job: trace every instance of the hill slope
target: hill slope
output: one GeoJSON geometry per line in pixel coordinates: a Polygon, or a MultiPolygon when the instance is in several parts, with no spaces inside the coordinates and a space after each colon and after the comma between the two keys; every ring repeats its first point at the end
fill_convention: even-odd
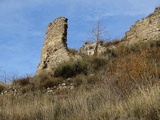
{"type": "MultiPolygon", "coordinates": [[[[135,42],[132,44],[128,41],[128,37],[120,41],[104,43],[100,46],[105,48],[105,52],[94,56],[83,55],[80,59],[72,59],[72,57],[79,53],[73,50],[68,50],[68,56],[72,55],[71,59],[61,63],[54,68],[54,71],[48,72],[43,71],[38,76],[29,76],[13,80],[13,83],[9,86],[4,84],[0,84],[0,119],[5,120],[54,120],[119,120],[135,120],[139,119],[144,120],[160,120],[160,55],[159,53],[160,49],[160,36],[155,39],[150,38],[147,40],[142,40],[143,42],[135,42]]],[[[136,30],[133,36],[140,33],[136,30]]],[[[156,14],[160,9],[156,9],[156,14]]],[[[155,14],[147,17],[149,18],[155,14]]]]}

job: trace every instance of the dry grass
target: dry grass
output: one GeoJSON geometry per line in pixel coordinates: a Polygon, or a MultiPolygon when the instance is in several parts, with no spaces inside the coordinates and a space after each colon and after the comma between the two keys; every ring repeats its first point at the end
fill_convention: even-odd
{"type": "Polygon", "coordinates": [[[61,83],[62,83],[64,79],[60,78],[62,77],[56,78],[55,78],[48,74],[44,74],[42,75],[41,75],[34,77],[32,81],[34,82],[35,89],[37,90],[41,90],[45,89],[49,87],[51,88],[52,87],[57,86],[61,83]]]}
{"type": "Polygon", "coordinates": [[[78,87],[80,88],[74,90],[70,90],[65,94],[54,95],[54,96],[46,94],[39,94],[35,95],[31,93],[20,96],[5,95],[0,97],[0,119],[5,120],[37,120],[77,120],[110,120],[117,119],[122,120],[127,119],[156,120],[160,119],[160,102],[159,104],[160,96],[160,91],[159,84],[155,84],[154,86],[150,85],[146,88],[140,87],[132,92],[132,94],[128,96],[124,99],[119,96],[115,91],[114,93],[112,86],[106,80],[106,83],[92,86],[89,90],[83,87],[78,87]]]}
{"type": "Polygon", "coordinates": [[[149,43],[141,45],[130,46],[128,47],[120,46],[114,51],[117,55],[108,60],[104,57],[96,56],[85,58],[80,61],[65,63],[59,66],[58,71],[58,77],[54,78],[52,72],[51,74],[45,73],[35,77],[29,78],[24,78],[17,80],[13,82],[15,85],[22,86],[25,91],[25,94],[19,95],[0,95],[0,120],[69,120],[159,120],[160,118],[160,56],[159,52],[160,48],[159,42],[154,43],[149,43]],[[41,90],[51,87],[55,86],[65,81],[68,77],[72,77],[68,80],[75,85],[75,88],[71,90],[69,89],[58,91],[54,94],[41,93],[41,90]],[[85,71],[87,74],[82,73],[85,71]],[[29,91],[33,87],[35,88],[29,91]]]}
{"type": "Polygon", "coordinates": [[[72,55],[76,55],[77,54],[77,50],[73,48],[69,48],[71,49],[68,49],[68,52],[72,55]]]}
{"type": "Polygon", "coordinates": [[[110,46],[119,44],[121,41],[120,39],[113,39],[115,40],[104,42],[102,43],[104,47],[109,47],[110,46]]]}
{"type": "Polygon", "coordinates": [[[30,84],[30,77],[23,77],[25,78],[21,78],[19,79],[13,80],[13,83],[11,84],[18,86],[28,86],[26,85],[30,84]]]}
{"type": "Polygon", "coordinates": [[[84,57],[84,58],[80,60],[74,61],[70,60],[72,61],[65,62],[61,64],[55,69],[54,73],[54,77],[61,77],[65,78],[74,77],[81,74],[88,75],[86,74],[94,73],[99,70],[105,67],[105,65],[106,67],[108,62],[107,59],[104,57],[91,56],[88,56],[84,57]]]}
{"type": "Polygon", "coordinates": [[[4,90],[8,88],[9,88],[10,85],[5,83],[0,83],[0,93],[4,90]]]}

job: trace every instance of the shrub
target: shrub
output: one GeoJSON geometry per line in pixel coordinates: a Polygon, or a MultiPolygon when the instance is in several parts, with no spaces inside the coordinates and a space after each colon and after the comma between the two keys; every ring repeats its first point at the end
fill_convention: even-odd
{"type": "Polygon", "coordinates": [[[77,54],[77,50],[76,50],[72,48],[68,49],[68,50],[71,55],[76,55],[77,54]]]}
{"type": "Polygon", "coordinates": [[[87,74],[87,63],[86,65],[85,61],[81,60],[76,60],[78,61],[70,61],[63,63],[56,68],[54,74],[55,77],[62,77],[67,78],[75,76],[78,74],[87,74]]]}
{"type": "Polygon", "coordinates": [[[129,51],[132,51],[134,53],[140,53],[142,49],[140,45],[138,43],[134,43],[136,44],[131,45],[129,49],[131,50],[129,51]]]}
{"type": "Polygon", "coordinates": [[[29,85],[25,86],[22,87],[20,92],[23,94],[35,91],[35,85],[33,84],[27,84],[29,85]]]}
{"type": "Polygon", "coordinates": [[[74,85],[75,86],[77,87],[83,84],[85,76],[83,75],[77,75],[77,76],[72,78],[71,81],[74,85]]]}
{"type": "Polygon", "coordinates": [[[104,57],[96,56],[87,56],[83,58],[84,59],[79,60],[72,62],[74,61],[69,61],[61,64],[55,69],[54,73],[54,77],[61,77],[66,78],[73,77],[79,74],[81,74],[88,75],[86,74],[95,72],[100,69],[107,65],[108,61],[104,57]]]}
{"type": "Polygon", "coordinates": [[[100,79],[102,78],[96,74],[91,74],[87,76],[80,74],[82,75],[77,75],[77,76],[70,79],[70,80],[74,85],[74,86],[78,87],[79,86],[85,86],[93,84],[96,84],[103,83],[104,80],[100,79]]]}
{"type": "Polygon", "coordinates": [[[50,88],[58,85],[63,82],[64,79],[62,78],[55,78],[47,76],[45,76],[41,77],[43,76],[36,78],[37,79],[37,83],[36,86],[38,90],[43,90],[45,87],[45,89],[49,87],[50,88]]]}
{"type": "Polygon", "coordinates": [[[100,40],[97,42],[101,45],[103,45],[105,41],[104,40],[100,40]]]}
{"type": "Polygon", "coordinates": [[[88,71],[92,73],[97,71],[101,69],[107,65],[108,64],[108,60],[106,58],[98,56],[89,56],[85,58],[84,57],[84,61],[86,61],[88,66],[88,71]]]}
{"type": "Polygon", "coordinates": [[[141,51],[141,53],[139,54],[131,54],[124,57],[122,56],[116,58],[113,63],[115,65],[110,66],[109,71],[109,72],[113,72],[110,74],[113,76],[117,76],[117,79],[116,84],[120,90],[121,90],[126,93],[130,93],[128,92],[133,89],[136,85],[137,84],[141,85],[148,84],[148,82],[155,84],[153,83],[157,81],[149,80],[154,76],[158,77],[159,75],[159,70],[158,66],[155,66],[155,62],[152,61],[148,59],[148,52],[146,51],[141,51]]]}
{"type": "Polygon", "coordinates": [[[0,83],[0,93],[5,89],[5,85],[4,85],[0,83]]]}
{"type": "Polygon", "coordinates": [[[106,49],[106,50],[105,54],[109,57],[108,58],[112,59],[110,58],[114,58],[118,56],[117,50],[115,49],[106,49]]]}
{"type": "Polygon", "coordinates": [[[102,83],[102,78],[101,80],[100,76],[96,75],[92,74],[94,75],[91,74],[91,75],[87,77],[87,81],[89,85],[90,84],[102,83]]]}
{"type": "Polygon", "coordinates": [[[113,41],[109,41],[104,43],[103,44],[104,47],[108,47],[112,45],[116,45],[121,42],[120,41],[119,39],[114,39],[113,41]]]}
{"type": "Polygon", "coordinates": [[[44,81],[40,81],[39,86],[38,84],[38,89],[43,90],[45,87],[45,89],[49,87],[50,88],[55,86],[55,84],[54,80],[50,80],[48,79],[44,81]]]}
{"type": "Polygon", "coordinates": [[[22,78],[15,80],[13,80],[13,85],[20,86],[28,86],[26,85],[30,84],[30,77],[24,77],[26,78],[22,78]]]}
{"type": "Polygon", "coordinates": [[[32,79],[34,79],[34,77],[25,77],[23,78],[18,79],[14,80],[13,79],[12,85],[15,87],[19,86],[18,87],[20,86],[21,88],[20,93],[23,94],[27,93],[32,92],[35,90],[35,84],[34,84],[32,79]]]}

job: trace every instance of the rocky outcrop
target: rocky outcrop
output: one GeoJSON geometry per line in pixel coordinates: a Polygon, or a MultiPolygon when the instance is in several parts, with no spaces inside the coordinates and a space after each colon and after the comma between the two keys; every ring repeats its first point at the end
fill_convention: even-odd
{"type": "Polygon", "coordinates": [[[67,21],[69,19],[62,17],[60,17],[56,19],[51,23],[49,23],[46,33],[46,38],[45,38],[43,47],[41,55],[41,59],[37,69],[36,74],[38,74],[44,71],[48,71],[48,72],[53,70],[57,65],[65,61],[68,61],[70,59],[67,46],[67,30],[68,26],[67,21]]]}
{"type": "Polygon", "coordinates": [[[128,44],[133,44],[139,42],[148,41],[152,41],[159,40],[160,38],[160,7],[159,7],[155,9],[154,13],[151,14],[145,18],[136,22],[133,26],[131,26],[129,31],[125,33],[125,37],[122,39],[128,44]]]}
{"type": "Polygon", "coordinates": [[[97,45],[97,55],[104,54],[106,49],[103,45],[103,44],[99,42],[96,46],[96,43],[94,42],[86,42],[78,51],[78,53],[82,56],[90,55],[88,56],[93,55],[95,55],[95,50],[97,45]]]}

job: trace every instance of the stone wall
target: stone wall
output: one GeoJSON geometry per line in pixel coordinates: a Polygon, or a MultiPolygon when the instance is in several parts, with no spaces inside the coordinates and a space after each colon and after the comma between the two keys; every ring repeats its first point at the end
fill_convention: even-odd
{"type": "Polygon", "coordinates": [[[132,26],[131,26],[129,31],[125,33],[125,37],[122,39],[129,44],[138,43],[136,42],[143,41],[147,41],[151,40],[151,41],[160,39],[160,7],[155,9],[154,13],[153,13],[149,15],[145,18],[141,20],[139,20],[132,26]]]}
{"type": "MultiPolygon", "coordinates": [[[[160,7],[159,7],[155,9],[154,13],[153,13],[149,15],[145,18],[141,20],[138,20],[134,25],[130,27],[130,30],[126,32],[124,38],[123,37],[122,41],[115,45],[112,45],[105,47],[104,46],[99,44],[98,47],[98,55],[105,54],[108,49],[116,49],[116,46],[119,45],[123,44],[124,45],[130,45],[139,42],[151,41],[160,40],[160,7]]],[[[96,44],[94,43],[89,43],[84,45],[80,48],[79,53],[82,55],[94,55],[94,52],[96,44]]]]}
{"type": "MultiPolygon", "coordinates": [[[[86,42],[78,51],[78,53],[82,56],[87,56],[85,55],[91,56],[95,54],[96,44],[95,42],[86,42]]],[[[104,54],[106,49],[105,48],[101,43],[98,43],[98,44],[97,48],[98,46],[97,53],[98,55],[103,54],[104,54]]]]}
{"type": "Polygon", "coordinates": [[[56,66],[64,61],[68,61],[70,59],[69,54],[67,48],[67,30],[68,26],[67,21],[69,19],[62,17],[60,17],[56,19],[51,23],[49,23],[46,33],[46,38],[45,38],[43,47],[41,55],[41,59],[37,69],[36,74],[38,74],[43,71],[49,71],[53,70],[56,66]]]}

